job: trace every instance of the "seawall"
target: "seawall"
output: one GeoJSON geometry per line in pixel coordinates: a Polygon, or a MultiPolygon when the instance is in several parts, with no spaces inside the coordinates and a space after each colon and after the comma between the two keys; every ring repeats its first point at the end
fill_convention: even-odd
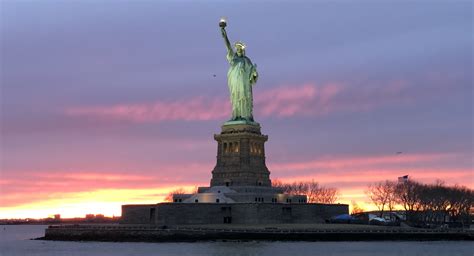
{"type": "Polygon", "coordinates": [[[157,226],[145,225],[67,225],[49,226],[45,231],[45,237],[39,239],[50,240],[79,241],[106,241],[123,242],[128,241],[151,242],[182,242],[226,240],[256,240],[279,241],[360,241],[405,240],[427,241],[442,240],[474,240],[474,232],[471,230],[434,230],[424,229],[386,228],[374,229],[367,227],[345,228],[338,227],[337,223],[320,228],[310,228],[306,229],[286,227],[287,228],[263,227],[235,227],[229,226],[224,228],[220,227],[180,227],[166,228],[157,226]]]}

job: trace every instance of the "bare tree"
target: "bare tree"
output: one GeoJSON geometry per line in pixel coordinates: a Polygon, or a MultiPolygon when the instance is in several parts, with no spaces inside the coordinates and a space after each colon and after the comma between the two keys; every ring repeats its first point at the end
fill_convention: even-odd
{"type": "Polygon", "coordinates": [[[297,195],[301,195],[306,194],[309,188],[307,182],[297,181],[299,182],[293,182],[290,186],[289,185],[290,189],[289,193],[292,194],[297,195]]]}
{"type": "Polygon", "coordinates": [[[177,188],[177,189],[170,191],[164,199],[165,202],[172,202],[173,200],[173,195],[185,194],[188,192],[183,188],[177,188]]]}
{"type": "Polygon", "coordinates": [[[308,203],[320,203],[331,204],[335,202],[338,198],[339,193],[337,189],[328,187],[321,186],[316,182],[314,180],[307,182],[300,181],[296,181],[292,183],[284,183],[280,181],[276,180],[272,182],[272,186],[281,188],[284,193],[295,195],[307,195],[308,199],[308,203]]]}
{"type": "Polygon", "coordinates": [[[271,181],[272,185],[272,187],[283,188],[283,182],[280,180],[276,179],[272,179],[271,181]]]}
{"type": "Polygon", "coordinates": [[[332,204],[336,202],[338,198],[339,194],[338,190],[336,188],[324,187],[320,187],[315,196],[312,200],[311,202],[317,203],[332,204]]]}
{"type": "Polygon", "coordinates": [[[461,186],[446,186],[444,181],[438,180],[433,184],[424,184],[412,180],[398,183],[387,181],[382,181],[371,184],[366,192],[369,197],[382,213],[386,206],[391,211],[396,204],[401,205],[406,213],[407,221],[416,224],[416,222],[429,223],[444,223],[449,215],[451,222],[469,223],[471,220],[470,210],[474,207],[474,190],[461,186]]]}
{"type": "Polygon", "coordinates": [[[396,188],[396,183],[388,180],[377,182],[369,185],[367,190],[365,191],[367,195],[375,206],[379,209],[381,217],[386,206],[390,212],[394,209],[396,202],[396,196],[395,192],[396,188]]]}
{"type": "Polygon", "coordinates": [[[422,219],[425,222],[443,222],[448,214],[449,206],[450,208],[449,199],[449,188],[445,186],[445,182],[438,180],[433,184],[420,184],[419,193],[419,201],[422,219]]]}
{"type": "Polygon", "coordinates": [[[470,211],[473,206],[474,208],[474,190],[461,186],[457,185],[449,188],[449,194],[448,199],[449,203],[449,207],[448,211],[450,216],[453,221],[461,222],[463,225],[470,222],[470,211]]]}
{"type": "Polygon", "coordinates": [[[296,181],[292,183],[284,183],[280,181],[276,180],[275,182],[272,182],[272,186],[280,188],[283,190],[283,193],[286,193],[294,195],[298,195],[305,194],[308,188],[307,184],[303,182],[298,182],[296,181]]]}
{"type": "Polygon", "coordinates": [[[420,198],[421,184],[417,182],[413,181],[407,181],[402,183],[398,183],[395,190],[397,203],[399,203],[405,209],[407,217],[407,221],[411,219],[414,212],[420,210],[421,205],[420,204],[420,198]]]}
{"type": "Polygon", "coordinates": [[[381,213],[381,217],[382,216],[384,209],[384,208],[387,203],[387,197],[384,190],[384,182],[380,181],[382,182],[376,182],[372,184],[370,184],[365,192],[373,204],[378,208],[381,213]]]}
{"type": "Polygon", "coordinates": [[[313,203],[317,202],[318,193],[319,195],[321,187],[320,189],[319,183],[315,182],[313,179],[312,181],[308,183],[308,189],[306,192],[307,197],[308,199],[308,203],[313,203]]]}
{"type": "Polygon", "coordinates": [[[352,209],[351,214],[356,214],[364,212],[362,211],[364,210],[360,207],[359,206],[353,199],[351,202],[351,207],[352,209]]]}
{"type": "Polygon", "coordinates": [[[386,203],[387,201],[387,207],[390,212],[391,212],[394,210],[396,203],[397,205],[396,192],[396,186],[397,186],[396,182],[395,182],[387,180],[384,183],[384,193],[385,193],[387,198],[386,203]]]}

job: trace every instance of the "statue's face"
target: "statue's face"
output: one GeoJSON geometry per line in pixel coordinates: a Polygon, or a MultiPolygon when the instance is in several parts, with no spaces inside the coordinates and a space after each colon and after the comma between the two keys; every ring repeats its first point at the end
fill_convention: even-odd
{"type": "Polygon", "coordinates": [[[245,53],[244,48],[239,45],[237,45],[236,48],[236,52],[239,57],[242,57],[245,53]]]}

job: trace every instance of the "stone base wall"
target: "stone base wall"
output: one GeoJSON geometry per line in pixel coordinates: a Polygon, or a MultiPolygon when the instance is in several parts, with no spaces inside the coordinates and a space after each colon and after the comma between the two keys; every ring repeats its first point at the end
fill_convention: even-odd
{"type": "Polygon", "coordinates": [[[289,223],[321,223],[334,216],[342,214],[348,214],[349,210],[347,204],[291,204],[269,203],[242,203],[230,204],[208,203],[185,204],[167,203],[163,203],[155,205],[126,205],[122,206],[122,224],[145,224],[168,225],[216,224],[228,223],[237,224],[266,224],[289,223]]]}
{"type": "Polygon", "coordinates": [[[120,223],[141,224],[154,224],[155,218],[156,220],[156,204],[151,204],[149,205],[122,205],[122,215],[120,223]]]}
{"type": "Polygon", "coordinates": [[[51,240],[76,241],[108,241],[123,242],[127,241],[150,242],[190,242],[201,241],[234,240],[246,241],[255,240],[280,241],[373,241],[384,240],[388,241],[401,240],[427,241],[432,240],[474,240],[474,232],[470,230],[456,230],[422,229],[391,227],[383,227],[360,225],[353,225],[329,224],[323,224],[319,227],[311,225],[301,228],[296,223],[294,227],[281,227],[275,226],[271,229],[263,227],[241,227],[220,225],[220,227],[187,227],[165,228],[153,225],[57,225],[49,226],[45,231],[45,236],[38,239],[51,240]]]}

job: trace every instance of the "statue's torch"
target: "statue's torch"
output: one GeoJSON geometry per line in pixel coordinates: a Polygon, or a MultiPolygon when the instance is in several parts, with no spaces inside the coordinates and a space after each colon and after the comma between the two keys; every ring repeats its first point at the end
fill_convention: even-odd
{"type": "Polygon", "coordinates": [[[226,18],[222,17],[219,22],[219,26],[222,28],[225,28],[227,24],[226,23],[226,18]]]}

